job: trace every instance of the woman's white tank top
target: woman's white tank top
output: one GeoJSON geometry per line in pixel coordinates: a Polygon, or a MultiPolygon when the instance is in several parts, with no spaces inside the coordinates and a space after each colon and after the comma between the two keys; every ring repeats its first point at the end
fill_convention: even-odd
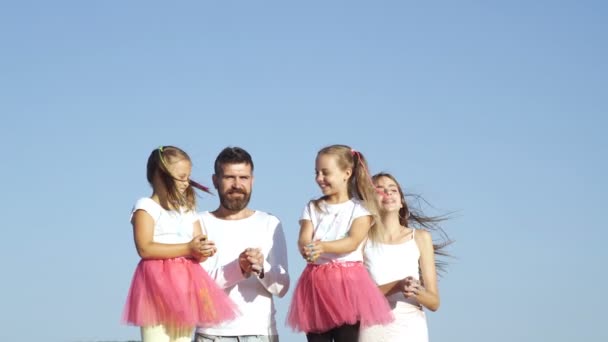
{"type": "MultiPolygon", "coordinates": [[[[415,228],[412,233],[411,239],[398,244],[390,244],[375,242],[368,239],[364,248],[364,262],[367,269],[371,276],[378,285],[382,285],[411,276],[416,279],[419,279],[419,263],[420,253],[415,238],[415,228]]],[[[395,304],[398,302],[406,302],[419,308],[420,304],[415,299],[407,298],[400,291],[387,297],[388,303],[395,304]]]]}

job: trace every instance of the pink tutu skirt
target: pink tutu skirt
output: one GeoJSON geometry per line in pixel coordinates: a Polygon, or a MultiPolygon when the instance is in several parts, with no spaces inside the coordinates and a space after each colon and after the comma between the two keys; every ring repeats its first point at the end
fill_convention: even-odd
{"type": "Polygon", "coordinates": [[[367,271],[361,262],[334,262],[320,265],[308,264],[301,275],[294,292],[287,319],[287,324],[295,330],[310,333],[321,333],[345,324],[355,324],[360,321],[361,328],[378,324],[386,324],[392,322],[394,318],[387,300],[370,277],[367,271]]]}
{"type": "Polygon", "coordinates": [[[173,327],[178,327],[212,326],[233,319],[237,316],[236,306],[232,301],[197,262],[191,259],[181,257],[179,258],[152,260],[141,260],[136,268],[123,314],[123,322],[129,324],[140,326],[149,326],[161,324],[173,327]]]}

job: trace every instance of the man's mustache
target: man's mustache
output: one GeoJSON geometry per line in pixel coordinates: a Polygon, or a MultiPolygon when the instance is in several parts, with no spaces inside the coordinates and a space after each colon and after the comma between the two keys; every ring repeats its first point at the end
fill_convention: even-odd
{"type": "Polygon", "coordinates": [[[247,194],[244,190],[238,189],[234,189],[229,191],[228,190],[227,194],[232,194],[237,193],[245,195],[247,194]]]}

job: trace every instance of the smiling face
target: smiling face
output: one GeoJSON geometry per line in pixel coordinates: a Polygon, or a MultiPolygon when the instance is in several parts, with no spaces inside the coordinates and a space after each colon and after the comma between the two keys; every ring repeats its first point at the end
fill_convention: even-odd
{"type": "Polygon", "coordinates": [[[398,184],[392,179],[388,177],[379,177],[373,181],[376,188],[380,192],[377,197],[379,208],[384,212],[399,212],[400,209],[403,208],[402,198],[402,194],[398,184]]]}
{"type": "Polygon", "coordinates": [[[315,179],[321,190],[325,196],[330,196],[342,194],[348,194],[348,181],[352,173],[350,168],[343,169],[338,164],[338,160],[337,156],[330,154],[319,154],[316,159],[316,167],[315,169],[316,175],[315,179]]]}
{"type": "Polygon", "coordinates": [[[229,163],[221,165],[221,173],[213,175],[213,182],[215,187],[218,191],[221,206],[231,211],[240,211],[246,208],[250,200],[251,196],[253,181],[252,168],[250,164],[244,163],[240,163],[234,164],[229,163]]]}

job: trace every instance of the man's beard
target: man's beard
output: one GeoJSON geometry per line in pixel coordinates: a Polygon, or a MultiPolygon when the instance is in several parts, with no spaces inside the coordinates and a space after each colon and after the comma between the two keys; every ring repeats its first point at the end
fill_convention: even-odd
{"type": "Polygon", "coordinates": [[[219,193],[220,202],[222,207],[231,211],[239,211],[247,207],[250,200],[251,194],[239,189],[233,189],[223,194],[219,193]],[[245,195],[240,198],[229,198],[228,195],[235,193],[239,193],[245,195]]]}

